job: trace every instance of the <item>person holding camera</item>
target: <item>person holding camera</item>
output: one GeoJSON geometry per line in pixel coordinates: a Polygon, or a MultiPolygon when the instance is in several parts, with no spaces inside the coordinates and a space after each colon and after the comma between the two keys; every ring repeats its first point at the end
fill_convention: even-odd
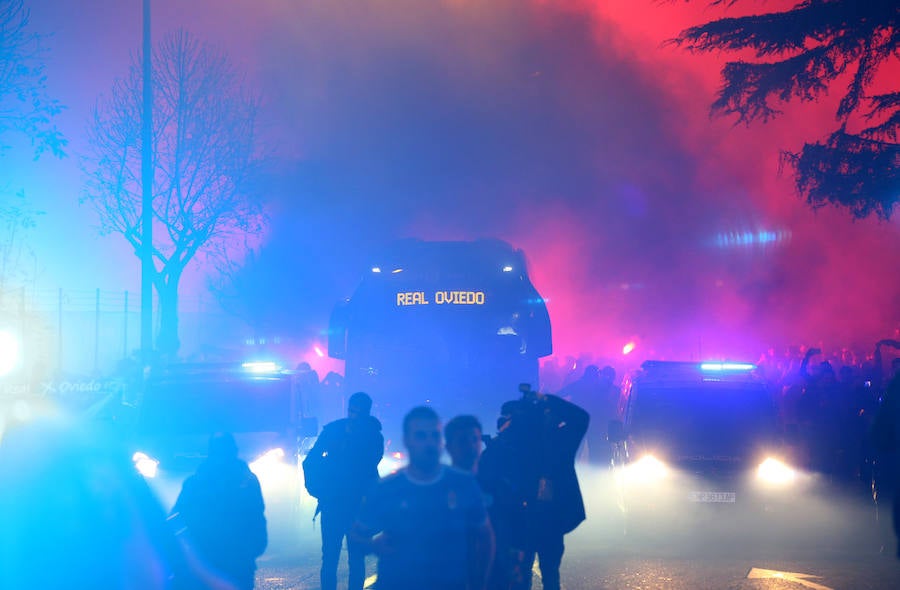
{"type": "Polygon", "coordinates": [[[573,530],[586,518],[583,500],[575,469],[575,457],[589,425],[589,414],[581,408],[559,397],[540,393],[524,383],[520,388],[521,398],[504,404],[498,426],[499,433],[488,445],[481,457],[479,479],[483,488],[493,499],[491,518],[497,537],[497,559],[491,581],[492,588],[527,589],[531,587],[533,561],[537,555],[544,589],[551,590],[560,588],[560,568],[564,550],[564,536],[573,530]]]}

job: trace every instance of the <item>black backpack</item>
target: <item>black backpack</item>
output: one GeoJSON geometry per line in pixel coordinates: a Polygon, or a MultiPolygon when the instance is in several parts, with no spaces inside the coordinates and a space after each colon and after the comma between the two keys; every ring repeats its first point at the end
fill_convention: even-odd
{"type": "Polygon", "coordinates": [[[329,457],[328,450],[314,447],[303,461],[302,465],[304,477],[304,484],[307,491],[311,496],[321,500],[328,495],[334,485],[333,460],[329,457]]]}

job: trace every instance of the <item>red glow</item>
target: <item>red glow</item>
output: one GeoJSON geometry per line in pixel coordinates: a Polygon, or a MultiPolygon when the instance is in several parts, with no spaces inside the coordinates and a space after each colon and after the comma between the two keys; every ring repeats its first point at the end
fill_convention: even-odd
{"type": "MultiPolygon", "coordinates": [[[[461,196],[455,207],[466,214],[455,218],[444,203],[420,202],[411,214],[407,202],[393,210],[402,221],[378,234],[404,233],[429,239],[504,238],[527,253],[534,285],[549,302],[556,355],[568,370],[587,364],[565,359],[587,351],[610,362],[669,355],[676,358],[749,357],[778,344],[825,342],[824,347],[872,343],[895,332],[900,322],[900,231],[899,222],[851,221],[845,213],[827,208],[814,213],[794,194],[790,174],[777,175],[779,154],[820,138],[835,126],[834,111],[841,87],[820,103],[786,104],[785,115],[764,125],[735,126],[732,119],[708,117],[728,54],[695,55],[660,44],[684,28],[724,15],[704,1],[659,3],[655,0],[534,0],[527,11],[525,2],[448,0],[425,5],[419,0],[362,3],[370,9],[347,12],[334,3],[246,2],[242,0],[207,1],[156,6],[161,31],[178,25],[223,44],[249,78],[263,86],[270,77],[280,83],[263,89],[273,105],[290,104],[289,113],[276,112],[280,156],[320,160],[351,144],[337,141],[350,128],[354,138],[381,137],[383,128],[340,124],[358,104],[355,86],[342,85],[347,64],[373,85],[383,77],[378,52],[383,46],[405,48],[421,55],[423,63],[451,73],[436,87],[461,97],[472,111],[492,113],[502,97],[510,107],[495,115],[511,128],[536,123],[532,144],[547,142],[596,166],[568,188],[555,176],[532,186],[523,172],[537,162],[527,150],[507,164],[509,171],[471,179],[471,188],[486,184],[491,198],[461,196]],[[752,252],[709,253],[698,240],[704,235],[739,233],[773,227],[790,233],[792,239],[762,256],[752,252]],[[295,76],[296,62],[272,57],[299,53],[316,65],[295,76]],[[632,119],[629,104],[638,102],[648,116],[632,119]],[[541,96],[542,108],[529,111],[528,96],[541,96]],[[498,213],[488,205],[495,200],[513,204],[498,213]],[[622,343],[641,343],[628,353],[622,343]]],[[[97,96],[125,68],[135,39],[107,22],[138,23],[136,8],[115,3],[116,14],[102,17],[62,3],[37,2],[32,17],[40,30],[56,31],[51,74],[72,121],[85,120],[97,96]]],[[[306,341],[297,353],[322,375],[343,366],[306,341]]],[[[360,111],[359,123],[381,121],[399,89],[389,85],[371,113],[360,111]]],[[[795,0],[738,3],[727,15],[792,7],[795,0]]],[[[184,290],[197,291],[206,280],[198,268],[185,278],[184,290]]],[[[431,188],[424,175],[415,177],[415,194],[431,188]]],[[[411,188],[397,166],[399,189],[411,188]]],[[[67,225],[88,228],[91,220],[67,225]]]]}

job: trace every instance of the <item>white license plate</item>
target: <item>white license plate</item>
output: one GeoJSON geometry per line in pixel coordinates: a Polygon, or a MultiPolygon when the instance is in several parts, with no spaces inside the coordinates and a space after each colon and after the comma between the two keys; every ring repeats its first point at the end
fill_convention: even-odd
{"type": "Polygon", "coordinates": [[[692,502],[711,503],[736,503],[736,492],[722,492],[700,491],[694,491],[689,493],[688,499],[692,502]]]}

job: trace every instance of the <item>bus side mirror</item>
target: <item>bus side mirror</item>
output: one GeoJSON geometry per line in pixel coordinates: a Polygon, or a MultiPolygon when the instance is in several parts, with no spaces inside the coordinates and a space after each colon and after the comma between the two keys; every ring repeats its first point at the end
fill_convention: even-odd
{"type": "Polygon", "coordinates": [[[624,426],[622,422],[618,420],[611,420],[608,424],[608,428],[607,437],[609,442],[618,443],[625,441],[625,435],[624,426]]]}

